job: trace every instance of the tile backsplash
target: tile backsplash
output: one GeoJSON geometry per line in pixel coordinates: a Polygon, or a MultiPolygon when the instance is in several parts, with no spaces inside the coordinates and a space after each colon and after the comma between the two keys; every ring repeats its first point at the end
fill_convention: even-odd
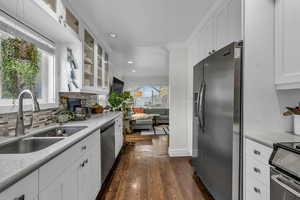
{"type": "MultiPolygon", "coordinates": [[[[59,108],[55,108],[51,109],[42,110],[39,112],[33,113],[33,123],[31,128],[26,129],[26,130],[42,128],[51,125],[55,125],[57,120],[56,114],[59,108]]],[[[0,136],[14,136],[15,134],[16,121],[17,117],[17,112],[13,112],[15,113],[4,113],[0,114],[0,136]]],[[[60,93],[60,97],[76,98],[83,99],[85,102],[86,106],[90,106],[100,101],[97,95],[80,93],[60,93]]],[[[24,122],[25,126],[29,124],[31,120],[32,116],[32,111],[27,111],[29,112],[24,112],[24,122]]]]}
{"type": "MultiPolygon", "coordinates": [[[[56,118],[55,114],[58,109],[59,108],[42,110],[39,112],[33,113],[33,122],[32,127],[27,130],[32,129],[42,128],[51,125],[55,125],[56,123],[56,118]]],[[[0,114],[0,136],[14,136],[15,134],[16,121],[17,117],[17,113],[2,113],[4,114],[0,114]]],[[[29,111],[28,112],[24,112],[24,122],[25,126],[29,124],[30,124],[31,119],[32,117],[32,113],[33,112],[29,111]]]]}

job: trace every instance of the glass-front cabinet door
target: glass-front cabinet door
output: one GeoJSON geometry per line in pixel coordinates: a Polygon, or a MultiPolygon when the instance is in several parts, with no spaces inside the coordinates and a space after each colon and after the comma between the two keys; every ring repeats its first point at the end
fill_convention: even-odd
{"type": "Polygon", "coordinates": [[[75,34],[79,34],[79,22],[78,20],[68,8],[66,8],[66,21],[69,27],[75,32],[77,33],[75,34]]]}
{"type": "Polygon", "coordinates": [[[98,88],[102,88],[103,86],[103,50],[101,46],[99,45],[98,44],[97,57],[97,63],[98,61],[97,66],[98,64],[97,71],[97,86],[98,88]]]}
{"type": "Polygon", "coordinates": [[[95,76],[94,69],[94,43],[95,43],[93,38],[86,30],[84,33],[84,78],[84,87],[94,87],[94,80],[95,76]]]}
{"type": "Polygon", "coordinates": [[[105,53],[104,60],[104,87],[107,88],[109,87],[109,57],[107,53],[105,53]]]}
{"type": "Polygon", "coordinates": [[[57,12],[57,0],[42,0],[55,12],[57,12]]]}

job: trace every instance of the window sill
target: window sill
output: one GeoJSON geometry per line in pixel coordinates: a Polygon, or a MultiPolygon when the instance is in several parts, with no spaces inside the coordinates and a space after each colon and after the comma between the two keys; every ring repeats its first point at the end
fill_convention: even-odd
{"type": "MultiPolygon", "coordinates": [[[[13,113],[18,112],[18,110],[19,106],[17,105],[12,105],[8,106],[0,106],[0,114],[13,113]]],[[[51,103],[47,104],[40,104],[40,108],[41,110],[54,109],[59,107],[59,105],[55,103],[51,103]]],[[[24,106],[23,110],[26,111],[31,111],[32,109],[32,105],[24,105],[24,106]]]]}

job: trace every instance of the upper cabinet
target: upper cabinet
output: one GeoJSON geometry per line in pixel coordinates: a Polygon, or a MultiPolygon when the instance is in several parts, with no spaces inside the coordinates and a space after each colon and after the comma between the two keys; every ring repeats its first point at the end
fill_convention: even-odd
{"type": "Polygon", "coordinates": [[[298,49],[300,45],[300,14],[299,10],[300,6],[300,0],[275,0],[276,8],[276,13],[275,46],[275,54],[276,52],[275,60],[275,64],[276,68],[275,73],[275,82],[277,89],[293,89],[300,88],[300,68],[299,51],[298,49]]]}
{"type": "Polygon", "coordinates": [[[108,53],[104,51],[102,47],[98,44],[97,44],[95,40],[89,32],[85,30],[84,33],[84,54],[83,87],[80,92],[84,92],[86,91],[88,92],[101,93],[105,91],[107,92],[109,87],[109,57],[108,53]]]}
{"type": "Polygon", "coordinates": [[[68,8],[66,8],[66,22],[69,27],[77,34],[79,34],[79,22],[78,20],[68,8]]]}
{"type": "Polygon", "coordinates": [[[97,63],[98,61],[97,66],[97,86],[98,88],[102,88],[103,86],[103,51],[101,46],[99,45],[98,44],[97,53],[97,63]]]}
{"type": "Polygon", "coordinates": [[[27,1],[21,6],[19,0],[10,0],[8,1],[0,1],[0,7],[8,13],[14,16],[37,31],[51,40],[55,46],[57,71],[60,75],[60,79],[59,92],[83,92],[98,94],[104,94],[108,93],[109,85],[109,47],[104,45],[102,38],[98,38],[96,33],[91,30],[80,16],[74,10],[70,1],[64,0],[33,0],[27,1]],[[23,9],[20,13],[16,13],[16,5],[23,9]]]}
{"type": "Polygon", "coordinates": [[[84,87],[94,87],[94,82],[95,82],[94,78],[95,76],[94,63],[94,59],[95,47],[94,49],[95,43],[94,38],[92,37],[90,33],[88,33],[85,29],[84,36],[84,75],[83,79],[84,79],[83,83],[84,87]]]}
{"type": "Polygon", "coordinates": [[[108,88],[109,86],[109,57],[107,53],[105,53],[104,60],[104,88],[108,88]]]}
{"type": "Polygon", "coordinates": [[[192,39],[190,52],[192,56],[191,61],[193,66],[194,65],[216,51],[231,43],[231,42],[238,41],[242,39],[242,35],[241,34],[242,30],[241,26],[242,22],[241,17],[241,1],[237,0],[232,0],[227,2],[217,10],[215,12],[211,13],[207,20],[199,30],[195,38],[192,39]]]}
{"type": "Polygon", "coordinates": [[[43,0],[55,13],[57,10],[57,0],[43,0]]]}

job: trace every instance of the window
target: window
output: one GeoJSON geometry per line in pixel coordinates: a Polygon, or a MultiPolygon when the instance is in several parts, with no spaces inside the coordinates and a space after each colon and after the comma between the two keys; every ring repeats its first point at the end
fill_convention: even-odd
{"type": "Polygon", "coordinates": [[[149,87],[144,87],[135,89],[132,91],[132,95],[134,98],[134,106],[137,107],[159,107],[168,108],[168,87],[166,86],[147,86],[149,87]]]}
{"type": "MultiPolygon", "coordinates": [[[[55,53],[53,45],[44,40],[43,38],[39,37],[32,32],[8,17],[0,16],[0,104],[7,106],[13,105],[20,92],[25,89],[28,89],[35,93],[40,104],[50,104],[55,103],[55,82],[54,78],[55,68],[55,53]]],[[[30,101],[25,99],[25,104],[30,101]]]]}

